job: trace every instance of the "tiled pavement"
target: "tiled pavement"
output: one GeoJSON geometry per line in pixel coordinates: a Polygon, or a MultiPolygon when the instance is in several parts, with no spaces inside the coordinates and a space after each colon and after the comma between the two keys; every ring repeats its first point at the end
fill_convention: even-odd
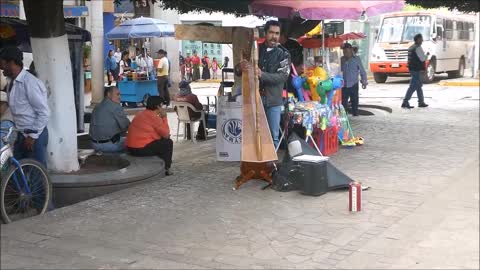
{"type": "Polygon", "coordinates": [[[1,225],[1,268],[63,268],[168,268],[172,269],[201,268],[255,269],[268,268],[462,268],[479,269],[479,126],[478,101],[464,100],[451,107],[445,106],[423,110],[402,111],[394,108],[393,114],[379,114],[369,117],[353,118],[354,132],[366,138],[366,145],[352,149],[343,149],[331,158],[332,162],[350,176],[373,188],[363,193],[363,212],[348,213],[348,194],[344,191],[334,191],[319,197],[306,197],[297,192],[281,193],[270,190],[261,190],[262,182],[249,182],[236,191],[232,190],[233,182],[239,171],[239,164],[215,162],[214,140],[196,144],[182,142],[175,145],[174,167],[176,175],[151,183],[141,185],[54,211],[42,216],[8,225],[1,225]]]}

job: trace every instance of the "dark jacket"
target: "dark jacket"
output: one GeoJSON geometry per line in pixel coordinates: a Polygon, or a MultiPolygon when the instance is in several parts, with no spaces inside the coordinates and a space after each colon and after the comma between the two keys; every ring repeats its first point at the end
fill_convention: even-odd
{"type": "Polygon", "coordinates": [[[290,53],[283,46],[279,45],[268,52],[265,44],[261,44],[259,47],[259,62],[258,64],[262,72],[260,79],[260,90],[263,91],[267,99],[265,106],[268,107],[283,105],[282,93],[290,72],[290,53]]]}
{"type": "Polygon", "coordinates": [[[414,71],[420,71],[425,70],[425,66],[424,62],[421,61],[416,52],[416,49],[420,46],[416,44],[413,44],[408,50],[408,66],[409,70],[414,71]]]}

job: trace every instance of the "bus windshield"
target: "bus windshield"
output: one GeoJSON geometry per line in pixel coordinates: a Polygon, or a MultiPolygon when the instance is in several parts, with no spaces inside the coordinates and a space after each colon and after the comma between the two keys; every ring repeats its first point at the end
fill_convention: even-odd
{"type": "Polygon", "coordinates": [[[422,34],[424,40],[430,40],[431,16],[405,16],[403,17],[394,17],[384,18],[383,22],[378,38],[378,42],[384,43],[388,43],[407,42],[413,41],[414,36],[417,34],[422,34]]]}

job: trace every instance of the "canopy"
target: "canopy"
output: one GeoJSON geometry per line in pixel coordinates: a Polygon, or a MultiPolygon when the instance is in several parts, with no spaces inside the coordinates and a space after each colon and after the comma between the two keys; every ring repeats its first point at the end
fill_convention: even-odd
{"type": "Polygon", "coordinates": [[[251,11],[253,14],[266,16],[275,16],[281,18],[288,18],[298,12],[302,18],[307,19],[321,20],[328,19],[351,19],[358,20],[364,13],[368,16],[374,16],[379,14],[401,10],[404,5],[404,0],[374,1],[366,1],[354,0],[338,1],[312,0],[308,1],[290,0],[253,0],[250,6],[251,11]]]}
{"type": "Polygon", "coordinates": [[[170,37],[174,37],[174,26],[164,21],[157,19],[145,17],[141,17],[126,21],[122,23],[116,27],[106,34],[107,39],[113,40],[118,39],[136,39],[147,38],[170,37]]]}
{"type": "MultiPolygon", "coordinates": [[[[13,44],[19,47],[22,51],[27,52],[31,52],[30,43],[30,36],[28,30],[28,25],[27,21],[14,18],[0,18],[0,43],[2,46],[10,44],[13,44]]],[[[73,24],[65,23],[65,29],[69,40],[73,42],[73,40],[82,42],[91,41],[91,36],[90,32],[74,25],[73,24]]]]}

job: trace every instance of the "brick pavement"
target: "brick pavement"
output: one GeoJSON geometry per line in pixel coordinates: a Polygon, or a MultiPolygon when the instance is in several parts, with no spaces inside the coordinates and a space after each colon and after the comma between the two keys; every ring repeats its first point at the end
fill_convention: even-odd
{"type": "Polygon", "coordinates": [[[332,157],[332,162],[350,176],[373,188],[364,192],[363,211],[358,213],[347,212],[348,196],[346,191],[330,192],[320,197],[303,196],[297,192],[281,193],[270,190],[261,190],[263,182],[249,182],[236,191],[231,190],[239,169],[238,163],[215,162],[214,140],[196,144],[182,142],[175,145],[174,176],[131,188],[54,211],[42,216],[8,225],[1,225],[1,268],[63,268],[162,268],[166,269],[209,268],[237,269],[242,268],[299,268],[303,269],[338,268],[479,268],[479,215],[478,170],[479,128],[478,101],[461,101],[460,105],[405,111],[394,108],[393,114],[379,114],[375,116],[356,118],[352,121],[355,133],[366,137],[366,145],[352,149],[343,149],[332,157]]]}

